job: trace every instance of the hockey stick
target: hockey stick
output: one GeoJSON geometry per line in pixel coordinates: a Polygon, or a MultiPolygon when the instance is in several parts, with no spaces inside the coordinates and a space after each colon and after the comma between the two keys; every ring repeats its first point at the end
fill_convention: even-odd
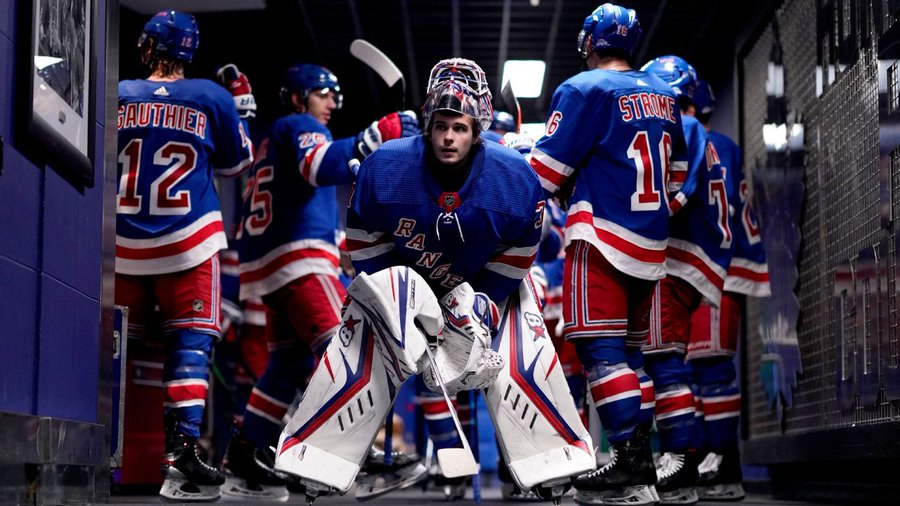
{"type": "Polygon", "coordinates": [[[522,121],[520,105],[512,89],[511,81],[507,81],[501,91],[501,96],[505,108],[510,112],[515,115],[516,121],[516,128],[515,132],[519,133],[522,121]]]}
{"type": "Polygon", "coordinates": [[[355,39],[350,46],[350,53],[377,73],[389,87],[393,87],[398,81],[401,83],[401,109],[403,109],[405,104],[405,92],[406,86],[405,79],[402,73],[392,60],[376,47],[364,39],[355,39]]]}
{"type": "Polygon", "coordinates": [[[462,448],[444,448],[437,450],[436,455],[443,477],[451,478],[478,474],[479,466],[467,441],[467,435],[462,428],[455,409],[447,391],[434,357],[429,346],[426,350],[432,370],[441,389],[444,399],[448,406],[456,430],[460,437],[462,448]]]}

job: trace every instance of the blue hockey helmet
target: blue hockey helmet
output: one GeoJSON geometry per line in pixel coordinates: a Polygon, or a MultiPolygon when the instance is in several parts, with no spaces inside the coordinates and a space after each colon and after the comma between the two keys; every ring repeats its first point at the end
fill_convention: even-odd
{"type": "Polygon", "coordinates": [[[683,96],[693,100],[693,95],[697,86],[698,79],[696,71],[692,65],[682,58],[674,55],[669,55],[656,58],[645,64],[640,70],[654,74],[670,85],[677,95],[683,96]]]}
{"type": "Polygon", "coordinates": [[[301,95],[305,101],[313,93],[320,93],[326,96],[328,92],[334,92],[334,99],[338,109],[342,106],[342,96],[338,79],[335,74],[325,67],[308,63],[300,63],[288,67],[284,73],[283,84],[280,90],[280,94],[283,104],[291,104],[290,94],[295,92],[301,95]]]}
{"type": "Polygon", "coordinates": [[[145,25],[138,41],[138,47],[143,48],[150,44],[152,57],[164,56],[170,59],[179,60],[186,62],[190,62],[199,44],[199,32],[196,20],[193,14],[171,10],[159,12],[152,17],[145,25]]]}
{"type": "Polygon", "coordinates": [[[716,100],[711,87],[706,81],[699,79],[693,95],[693,101],[697,109],[698,114],[705,115],[712,115],[715,109],[715,104],[716,100]]]}
{"type": "Polygon", "coordinates": [[[423,117],[426,132],[430,132],[432,114],[436,111],[452,111],[472,117],[475,121],[478,130],[485,131],[489,129],[493,120],[492,96],[483,70],[473,61],[460,58],[440,60],[432,69],[427,86],[427,95],[423,110],[423,117]]]}
{"type": "Polygon", "coordinates": [[[493,120],[490,126],[490,130],[501,130],[505,132],[516,132],[516,118],[511,114],[505,111],[494,110],[493,115],[493,120]]]}
{"type": "Polygon", "coordinates": [[[583,58],[587,58],[593,51],[616,49],[621,50],[627,57],[631,55],[642,33],[641,27],[635,11],[610,3],[603,3],[584,19],[583,27],[578,36],[578,49],[583,58]]]}

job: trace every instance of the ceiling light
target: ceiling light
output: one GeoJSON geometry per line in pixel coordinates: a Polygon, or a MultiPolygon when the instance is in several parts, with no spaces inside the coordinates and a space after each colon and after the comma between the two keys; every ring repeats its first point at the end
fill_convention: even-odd
{"type": "Polygon", "coordinates": [[[508,80],[512,85],[513,91],[518,98],[533,98],[541,95],[546,65],[544,61],[540,60],[508,60],[504,62],[503,70],[503,74],[501,82],[501,88],[508,80]]]}

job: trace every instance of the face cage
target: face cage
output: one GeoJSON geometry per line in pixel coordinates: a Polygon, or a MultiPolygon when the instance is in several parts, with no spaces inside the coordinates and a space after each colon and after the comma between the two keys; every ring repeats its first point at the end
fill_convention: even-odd
{"type": "Polygon", "coordinates": [[[434,66],[430,74],[426,93],[430,94],[435,87],[450,80],[462,83],[471,89],[475,95],[480,96],[486,93],[490,95],[486,76],[482,69],[473,61],[459,58],[455,59],[443,60],[434,66]]]}

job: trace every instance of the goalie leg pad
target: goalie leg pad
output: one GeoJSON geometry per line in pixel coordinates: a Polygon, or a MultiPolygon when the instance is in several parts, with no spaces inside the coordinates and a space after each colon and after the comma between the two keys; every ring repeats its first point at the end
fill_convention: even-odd
{"type": "Polygon", "coordinates": [[[427,347],[426,339],[415,322],[428,332],[439,333],[442,317],[437,300],[425,282],[413,271],[403,268],[393,268],[368,276],[362,273],[347,290],[351,300],[342,312],[341,324],[326,350],[297,410],[283,431],[279,440],[275,469],[296,475],[342,492],[349,490],[396,395],[399,384],[419,367],[416,363],[427,347]]]}
{"type": "Polygon", "coordinates": [[[504,366],[496,381],[485,393],[485,398],[495,425],[502,452],[517,486],[526,490],[539,485],[578,475],[594,469],[596,465],[592,439],[580,419],[563,371],[546,328],[541,317],[538,304],[527,279],[500,307],[501,321],[493,346],[504,357],[504,366]]]}
{"type": "Polygon", "coordinates": [[[443,315],[438,302],[430,288],[421,276],[408,267],[392,267],[370,275],[361,272],[348,288],[348,296],[360,306],[378,339],[379,350],[385,362],[387,372],[395,386],[399,386],[409,376],[422,372],[425,362],[425,349],[428,345],[428,339],[423,331],[430,336],[437,336],[443,328],[443,315]]]}

